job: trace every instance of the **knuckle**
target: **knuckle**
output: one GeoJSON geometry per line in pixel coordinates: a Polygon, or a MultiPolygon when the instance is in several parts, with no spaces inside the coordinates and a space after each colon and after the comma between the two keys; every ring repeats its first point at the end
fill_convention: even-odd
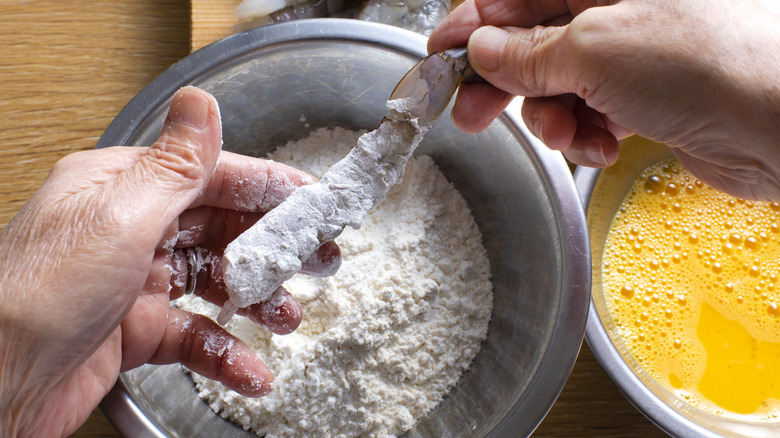
{"type": "Polygon", "coordinates": [[[583,13],[568,26],[564,34],[567,48],[572,60],[581,66],[586,67],[596,58],[600,55],[607,40],[604,36],[599,24],[594,22],[586,17],[587,13],[583,13]]]}
{"type": "Polygon", "coordinates": [[[531,56],[525,56],[512,63],[514,70],[514,74],[526,88],[534,94],[545,94],[546,83],[545,79],[547,76],[545,67],[546,65],[548,43],[550,35],[546,28],[542,26],[536,26],[522,38],[516,39],[510,39],[510,44],[514,45],[510,47],[508,53],[522,53],[527,52],[531,56]]]}
{"type": "Polygon", "coordinates": [[[606,8],[598,8],[604,11],[586,10],[576,17],[567,27],[564,33],[565,51],[567,58],[565,62],[569,66],[563,74],[570,85],[570,90],[590,103],[603,94],[599,86],[602,82],[604,77],[609,77],[614,67],[615,60],[621,58],[620,53],[623,42],[615,37],[621,35],[620,28],[629,24],[623,24],[620,16],[609,12],[610,18],[605,19],[606,8]]]}
{"type": "Polygon", "coordinates": [[[164,171],[174,177],[183,177],[189,180],[200,180],[204,175],[203,168],[200,157],[197,152],[197,146],[187,141],[178,139],[173,137],[169,137],[159,141],[149,149],[148,153],[144,155],[144,159],[150,164],[164,171]]]}
{"type": "Polygon", "coordinates": [[[191,315],[187,315],[184,322],[180,328],[180,341],[178,344],[178,351],[179,361],[184,364],[192,363],[192,359],[195,355],[198,335],[198,329],[202,323],[196,318],[191,315]],[[195,325],[199,327],[192,327],[195,325]]]}
{"type": "Polygon", "coordinates": [[[79,151],[77,152],[71,153],[60,158],[53,166],[51,170],[51,175],[58,175],[82,167],[85,161],[87,161],[90,155],[92,155],[93,151],[79,151]]]}

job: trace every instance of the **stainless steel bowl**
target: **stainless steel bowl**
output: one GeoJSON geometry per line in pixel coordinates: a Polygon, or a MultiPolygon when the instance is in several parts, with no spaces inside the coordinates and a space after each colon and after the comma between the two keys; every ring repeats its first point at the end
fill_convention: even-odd
{"type": "MultiPolygon", "coordinates": [[[[456,129],[446,115],[427,135],[418,153],[429,154],[470,205],[488,251],[494,283],[494,312],[488,335],[470,369],[441,404],[406,434],[410,437],[528,436],[546,415],[567,380],[582,341],[589,297],[590,261],[584,216],[568,167],[560,154],[550,151],[534,140],[520,120],[518,108],[512,107],[480,135],[465,134],[456,129]]],[[[384,105],[396,83],[425,53],[426,38],[397,28],[354,20],[320,19],[273,25],[237,34],[202,49],[173,66],[138,94],[120,113],[98,142],[98,146],[152,144],[160,131],[172,94],[179,88],[190,83],[212,92],[221,105],[225,149],[252,155],[263,155],[273,147],[323,126],[374,129],[385,113],[384,105]]],[[[224,437],[254,436],[215,415],[196,395],[193,384],[179,366],[145,366],[123,374],[100,407],[120,432],[129,436],[224,437]]]]}
{"type": "Polygon", "coordinates": [[[777,426],[765,423],[739,421],[718,416],[693,407],[663,387],[646,372],[625,346],[609,313],[602,289],[601,266],[605,242],[611,221],[636,178],[647,167],[673,154],[665,146],[634,136],[621,144],[621,154],[616,164],[604,170],[578,167],[575,173],[575,182],[586,210],[593,262],[592,296],[586,330],[586,339],[596,358],[623,394],[650,420],[669,434],[676,437],[715,437],[728,436],[761,437],[777,436],[777,426]]]}

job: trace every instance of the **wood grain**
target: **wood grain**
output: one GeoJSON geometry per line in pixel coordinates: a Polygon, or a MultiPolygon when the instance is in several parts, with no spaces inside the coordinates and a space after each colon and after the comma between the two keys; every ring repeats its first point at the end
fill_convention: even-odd
{"type": "MultiPolygon", "coordinates": [[[[22,205],[42,183],[54,163],[65,154],[93,148],[98,138],[114,117],[130,99],[156,76],[188,53],[191,47],[199,47],[230,33],[233,25],[226,23],[232,7],[222,7],[228,0],[192,0],[192,7],[184,0],[78,0],[66,1],[44,0],[0,0],[0,115],[0,227],[4,227],[22,205]],[[193,20],[190,35],[190,16],[193,20]]],[[[600,436],[604,437],[665,436],[624,399],[599,366],[588,348],[584,346],[573,372],[557,403],[537,430],[534,436],[553,437],[600,436]]],[[[96,409],[85,424],[72,437],[115,437],[120,436],[100,411],[96,409]]]]}
{"type": "Polygon", "coordinates": [[[234,33],[238,30],[239,24],[238,20],[234,17],[232,12],[236,5],[240,4],[240,0],[191,0],[191,21],[192,25],[191,40],[191,50],[194,51],[208,44],[230,35],[234,33]]]}
{"type": "MultiPolygon", "coordinates": [[[[185,0],[0,0],[0,164],[0,229],[4,227],[44,180],[53,164],[65,154],[93,148],[97,140],[114,117],[131,98],[156,76],[189,52],[189,3],[185,0]]],[[[78,437],[116,437],[120,435],[97,409],[84,426],[72,436],[78,437]]]]}
{"type": "Polygon", "coordinates": [[[184,0],[155,0],[51,1],[47,0],[17,1],[0,0],[0,83],[2,90],[0,101],[0,176],[0,225],[4,225],[39,186],[56,160],[67,153],[92,148],[103,131],[121,108],[145,85],[188,51],[188,3],[184,0]]]}

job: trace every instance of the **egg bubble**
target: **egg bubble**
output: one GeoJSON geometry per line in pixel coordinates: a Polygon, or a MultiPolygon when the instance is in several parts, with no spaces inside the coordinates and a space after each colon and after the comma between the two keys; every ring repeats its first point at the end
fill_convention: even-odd
{"type": "Polygon", "coordinates": [[[663,180],[660,176],[656,175],[652,175],[645,180],[644,187],[644,191],[648,194],[654,195],[660,193],[661,193],[664,184],[663,180]]]}
{"type": "MultiPolygon", "coordinates": [[[[747,202],[715,191],[694,177],[673,158],[646,169],[631,189],[613,219],[604,249],[602,279],[607,307],[614,320],[623,321],[617,326],[626,346],[649,373],[674,392],[688,394],[690,404],[727,413],[728,409],[719,408],[702,393],[697,385],[707,367],[707,356],[697,330],[705,304],[714,308],[727,320],[739,324],[759,339],[780,343],[780,290],[778,286],[780,258],[780,203],[747,202]]],[[[780,394],[775,394],[775,402],[770,400],[762,412],[780,414],[780,394]]]]}

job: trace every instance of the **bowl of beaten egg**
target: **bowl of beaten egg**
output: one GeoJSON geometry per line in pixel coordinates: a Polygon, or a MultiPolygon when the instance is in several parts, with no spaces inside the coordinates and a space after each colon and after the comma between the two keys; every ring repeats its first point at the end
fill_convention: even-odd
{"type": "Polygon", "coordinates": [[[780,431],[780,277],[780,204],[751,202],[732,197],[708,187],[684,169],[665,146],[635,136],[622,142],[618,164],[603,170],[578,168],[574,177],[586,208],[593,262],[592,299],[586,333],[587,341],[600,363],[628,399],[653,422],[673,436],[776,436],[780,431]]]}
{"type": "MultiPolygon", "coordinates": [[[[303,323],[295,333],[278,338],[233,318],[228,328],[244,340],[269,342],[274,347],[259,351],[270,367],[278,355],[319,336],[326,341],[275,371],[277,396],[263,409],[274,414],[258,419],[236,394],[209,397],[220,390],[201,381],[197,385],[181,366],[145,366],[122,374],[101,407],[118,430],[127,436],[222,437],[251,437],[253,427],[270,436],[368,436],[374,421],[398,421],[397,433],[410,437],[513,437],[529,435],[544,418],[568,378],[584,334],[589,296],[590,265],[584,214],[569,170],[560,153],[549,151],[529,134],[514,105],[479,136],[457,131],[446,113],[427,134],[417,153],[418,163],[408,168],[404,178],[432,178],[427,162],[435,164],[443,181],[461,196],[479,230],[492,286],[484,339],[465,353],[474,357],[468,364],[447,363],[460,341],[450,335],[474,338],[456,325],[473,319],[475,310],[489,303],[475,302],[470,290],[456,291],[479,271],[448,252],[423,268],[432,276],[418,279],[419,290],[393,292],[394,283],[405,284],[419,273],[390,257],[352,268],[348,265],[376,248],[401,253],[430,244],[424,232],[467,210],[459,207],[413,222],[408,233],[396,233],[417,209],[440,205],[436,189],[423,202],[409,203],[406,197],[427,191],[432,184],[400,185],[387,205],[397,220],[378,228],[371,222],[341,235],[344,265],[332,279],[312,280],[343,285],[330,293],[310,294],[297,284],[289,289],[304,306],[303,323]],[[458,367],[459,379],[438,389],[444,396],[424,414],[416,410],[424,391],[414,391],[440,379],[432,369],[447,374],[458,367]],[[337,313],[349,307],[375,308],[388,308],[335,331],[337,313]],[[374,273],[385,280],[376,283],[383,292],[378,296],[343,304],[360,292],[353,286],[374,273]],[[386,350],[376,331],[396,323],[406,351],[386,350]],[[430,326],[447,300],[454,315],[444,325],[430,326]],[[386,379],[366,380],[372,369],[387,369],[386,379]],[[367,412],[391,399],[399,401],[386,412],[367,412]],[[358,242],[361,233],[378,236],[380,240],[358,242]],[[413,324],[430,328],[406,335],[413,324]],[[449,339],[437,347],[425,342],[437,339],[449,339]],[[345,267],[353,277],[338,279],[345,267]],[[399,398],[398,386],[410,389],[399,398]]],[[[128,104],[104,134],[97,145],[149,145],[158,136],[173,93],[183,85],[195,85],[213,93],[220,105],[225,150],[263,157],[288,141],[306,141],[314,134],[335,140],[340,130],[374,130],[386,113],[385,103],[396,83],[425,53],[426,38],[398,28],[355,20],[314,19],[271,25],[239,33],[195,52],[166,71],[128,104]]],[[[274,155],[274,160],[319,160],[319,153],[288,151],[274,155]]],[[[464,230],[452,227],[449,233],[455,237],[464,230]]]]}

